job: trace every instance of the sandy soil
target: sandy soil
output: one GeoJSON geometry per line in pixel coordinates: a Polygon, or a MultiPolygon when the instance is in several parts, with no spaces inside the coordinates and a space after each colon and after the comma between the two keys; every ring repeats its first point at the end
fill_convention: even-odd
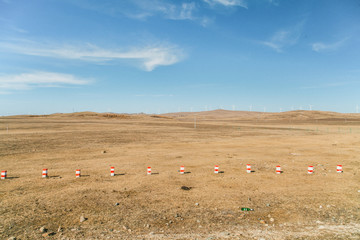
{"type": "Polygon", "coordinates": [[[161,116],[82,113],[41,116],[22,116],[0,117],[0,170],[8,170],[8,179],[0,181],[0,238],[33,239],[47,238],[52,239],[360,239],[360,115],[302,111],[279,113],[234,112],[221,110],[201,113],[174,113],[161,116]],[[49,179],[41,178],[42,168],[49,168],[49,179]],[[336,164],[343,164],[343,173],[336,173],[336,164]],[[308,165],[314,165],[314,175],[307,174],[308,165]],[[283,173],[279,175],[275,174],[276,165],[281,165],[283,173]],[[110,177],[110,166],[115,166],[116,177],[110,177]],[[82,177],[75,179],[76,168],[81,169],[82,177]],[[246,173],[246,164],[251,164],[253,173],[246,173]],[[219,165],[221,174],[214,174],[214,165],[219,165]],[[241,212],[241,207],[254,208],[251,212],[241,212]],[[180,165],[185,165],[185,174],[179,175],[180,165]],[[153,175],[148,176],[146,172],[148,166],[152,167],[153,175]],[[45,227],[48,232],[40,233],[40,227],[45,227]],[[181,190],[182,186],[191,187],[189,191],[181,190]],[[81,215],[86,221],[80,222],[81,215]]]}

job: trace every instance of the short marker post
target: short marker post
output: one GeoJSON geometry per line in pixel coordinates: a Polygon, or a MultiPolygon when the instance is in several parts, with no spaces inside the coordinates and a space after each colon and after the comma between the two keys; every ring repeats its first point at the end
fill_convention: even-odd
{"type": "Polygon", "coordinates": [[[42,178],[47,178],[48,176],[48,169],[43,169],[42,172],[42,178]]]}
{"type": "Polygon", "coordinates": [[[251,165],[249,164],[246,165],[247,171],[247,173],[251,173],[251,165]]]}
{"type": "Polygon", "coordinates": [[[185,169],[184,166],[180,166],[180,174],[184,174],[185,169]]]}
{"type": "Polygon", "coordinates": [[[337,173],[342,173],[343,172],[342,165],[337,165],[337,173]]]}
{"type": "Polygon", "coordinates": [[[1,171],[1,179],[4,179],[2,180],[6,179],[7,175],[7,171],[5,170],[3,171],[1,171]]]}
{"type": "Polygon", "coordinates": [[[115,167],[111,167],[110,170],[110,176],[115,176],[115,167]]]}
{"type": "Polygon", "coordinates": [[[281,174],[281,166],[276,166],[276,174],[281,174]]]}
{"type": "Polygon", "coordinates": [[[148,167],[147,170],[147,174],[150,175],[151,175],[151,167],[148,167]]]}
{"type": "Polygon", "coordinates": [[[219,173],[219,166],[217,165],[215,165],[214,169],[214,173],[217,174],[219,173]]]}
{"type": "Polygon", "coordinates": [[[313,170],[314,170],[313,166],[308,166],[308,174],[313,174],[313,170]]]}
{"type": "Polygon", "coordinates": [[[81,171],[82,170],[78,169],[76,171],[76,178],[80,178],[81,176],[81,171]]]}

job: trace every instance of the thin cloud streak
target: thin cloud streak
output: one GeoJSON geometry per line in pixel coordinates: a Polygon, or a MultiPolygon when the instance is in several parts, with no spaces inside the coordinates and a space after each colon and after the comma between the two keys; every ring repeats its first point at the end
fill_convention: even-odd
{"type": "Polygon", "coordinates": [[[333,51],[337,50],[339,48],[344,45],[344,43],[350,38],[345,38],[341,40],[334,43],[326,44],[321,42],[313,43],[312,46],[312,50],[316,52],[320,52],[333,51]]]}
{"type": "Polygon", "coordinates": [[[283,49],[297,44],[302,32],[302,31],[305,21],[302,21],[289,30],[280,30],[274,33],[270,39],[271,40],[265,41],[261,41],[260,44],[267,46],[280,53],[283,52],[283,49]]]}
{"type": "Polygon", "coordinates": [[[53,72],[45,72],[37,71],[39,72],[16,74],[18,75],[0,75],[0,92],[9,94],[12,90],[29,90],[34,88],[47,87],[63,87],[67,85],[84,85],[89,84],[92,80],[78,78],[70,74],[57,73],[53,72]]]}
{"type": "Polygon", "coordinates": [[[140,12],[135,13],[130,13],[128,12],[124,13],[127,17],[140,20],[145,20],[150,17],[156,16],[157,15],[161,15],[163,18],[171,20],[187,20],[199,23],[201,26],[205,27],[211,22],[209,18],[205,16],[197,16],[196,13],[199,9],[197,4],[195,2],[183,3],[179,5],[177,4],[173,4],[160,1],[147,1],[138,0],[134,2],[139,10],[140,8],[140,12]]]}
{"type": "Polygon", "coordinates": [[[5,51],[10,51],[25,55],[70,59],[100,63],[108,62],[119,59],[132,60],[138,60],[142,68],[146,71],[151,71],[160,66],[165,66],[172,65],[182,60],[185,55],[183,50],[176,46],[168,44],[153,46],[133,48],[129,50],[107,49],[101,48],[95,45],[89,44],[79,46],[69,45],[61,47],[55,46],[57,47],[41,47],[35,44],[29,44],[29,46],[24,46],[24,44],[16,44],[8,42],[2,42],[0,47],[5,51]]]}
{"type": "MultiPolygon", "coordinates": [[[[81,0],[83,1],[68,1],[72,4],[84,9],[94,11],[111,16],[124,16],[133,19],[144,21],[152,17],[159,16],[165,19],[180,21],[188,20],[199,24],[204,27],[208,26],[212,22],[209,21],[210,17],[197,14],[201,11],[202,5],[195,1],[183,2],[177,1],[170,3],[169,1],[157,0],[142,0],[122,1],[118,1],[117,4],[110,6],[103,1],[81,0]]],[[[220,0],[228,3],[242,1],[244,0],[220,0]]]]}
{"type": "Polygon", "coordinates": [[[193,16],[193,12],[196,10],[196,6],[194,2],[187,3],[183,3],[179,5],[158,1],[140,1],[138,0],[133,2],[136,6],[141,12],[134,15],[133,14],[123,13],[129,17],[134,16],[137,18],[145,18],[153,16],[158,14],[163,15],[164,18],[174,20],[193,20],[197,19],[193,16]]]}
{"type": "Polygon", "coordinates": [[[247,3],[245,0],[203,0],[210,5],[222,5],[228,7],[236,7],[234,6],[242,7],[247,9],[248,8],[247,3]]]}
{"type": "Polygon", "coordinates": [[[110,6],[103,1],[81,0],[83,1],[70,1],[70,3],[74,4],[82,8],[94,11],[113,16],[122,15],[131,18],[144,20],[155,15],[159,15],[167,19],[178,20],[194,20],[197,19],[193,17],[193,11],[197,10],[195,3],[196,2],[192,2],[179,4],[170,3],[165,1],[157,0],[142,0],[122,1],[118,1],[118,3],[110,6]]]}

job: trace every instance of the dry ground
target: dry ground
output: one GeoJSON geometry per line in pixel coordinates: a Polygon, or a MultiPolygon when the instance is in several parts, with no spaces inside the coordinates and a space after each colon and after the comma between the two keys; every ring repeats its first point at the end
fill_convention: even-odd
{"type": "Polygon", "coordinates": [[[0,238],[33,239],[216,239],[360,239],[360,116],[321,112],[308,112],[302,111],[274,114],[222,111],[200,113],[178,113],[164,116],[97,114],[93,113],[57,114],[46,116],[17,116],[0,118],[0,170],[7,170],[9,179],[0,181],[0,238]],[[49,179],[41,179],[42,168],[49,168],[49,179]],[[281,175],[275,175],[275,165],[281,165],[283,171],[281,175]],[[39,230],[43,226],[48,229],[49,236],[44,237],[39,230]],[[76,168],[81,168],[83,177],[75,179],[76,168]],[[178,172],[180,165],[184,165],[187,173],[181,176],[178,172]],[[213,174],[214,164],[218,165],[223,173],[213,174]],[[336,173],[336,164],[342,164],[344,173],[336,173]],[[308,165],[314,165],[314,175],[307,174],[308,165]],[[115,166],[116,177],[110,177],[110,166],[115,166]],[[246,174],[246,164],[251,164],[254,172],[246,174]],[[149,165],[155,174],[147,177],[146,169],[149,165]],[[241,207],[254,208],[252,212],[241,212],[241,207]],[[181,186],[192,187],[189,191],[180,190],[181,186]],[[82,215],[87,219],[83,222],[78,221],[82,215]],[[194,129],[195,114],[197,123],[194,129]]]}

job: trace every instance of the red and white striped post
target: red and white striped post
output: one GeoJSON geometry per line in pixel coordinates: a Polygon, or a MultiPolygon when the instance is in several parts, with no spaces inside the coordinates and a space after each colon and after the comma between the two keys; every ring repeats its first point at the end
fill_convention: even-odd
{"type": "Polygon", "coordinates": [[[308,166],[308,174],[313,174],[314,167],[312,166],[308,166]]]}
{"type": "Polygon", "coordinates": [[[247,171],[247,173],[251,173],[251,165],[249,164],[246,165],[247,171]]]}
{"type": "Polygon", "coordinates": [[[115,167],[111,167],[110,170],[110,176],[115,176],[115,167]]]}
{"type": "Polygon", "coordinates": [[[276,166],[276,174],[281,174],[281,166],[277,165],[279,166],[276,166]]]}
{"type": "Polygon", "coordinates": [[[180,174],[184,174],[185,169],[184,166],[180,166],[180,174]]]}
{"type": "Polygon", "coordinates": [[[214,169],[214,173],[217,174],[219,173],[219,166],[217,165],[215,165],[214,169]]]}
{"type": "Polygon", "coordinates": [[[337,165],[337,173],[342,173],[343,172],[342,165],[337,165]]]}
{"type": "Polygon", "coordinates": [[[7,175],[7,171],[5,170],[3,171],[1,171],[1,179],[6,179],[7,175]]]}
{"type": "Polygon", "coordinates": [[[147,174],[150,175],[151,175],[151,167],[148,167],[147,170],[147,174]]]}
{"type": "Polygon", "coordinates": [[[43,169],[42,172],[42,178],[47,178],[48,176],[48,169],[43,169]]]}
{"type": "Polygon", "coordinates": [[[80,169],[76,169],[76,178],[80,178],[81,176],[81,170],[80,169]]]}

